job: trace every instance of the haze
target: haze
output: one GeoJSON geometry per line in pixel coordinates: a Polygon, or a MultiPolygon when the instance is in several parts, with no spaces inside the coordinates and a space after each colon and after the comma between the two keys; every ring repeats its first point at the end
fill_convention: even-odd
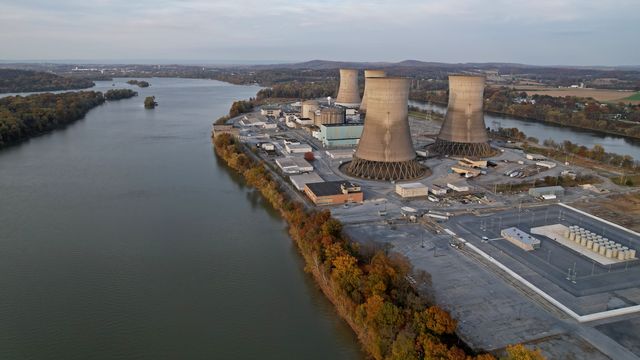
{"type": "Polygon", "coordinates": [[[218,1],[192,0],[141,0],[137,1],[109,0],[84,1],[76,0],[1,0],[0,5],[0,61],[75,59],[81,60],[104,59],[145,59],[212,62],[245,60],[254,62],[299,61],[314,59],[363,61],[397,61],[405,59],[448,62],[514,62],[545,65],[557,64],[576,65],[640,65],[640,49],[635,45],[640,31],[640,2],[632,0],[603,1],[587,0],[487,1],[473,0],[337,1],[250,0],[218,1]]]}

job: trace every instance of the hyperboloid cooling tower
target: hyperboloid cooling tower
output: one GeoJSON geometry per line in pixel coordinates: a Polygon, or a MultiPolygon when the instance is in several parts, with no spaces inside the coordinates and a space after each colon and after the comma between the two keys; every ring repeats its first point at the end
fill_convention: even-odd
{"type": "Polygon", "coordinates": [[[338,93],[336,100],[336,104],[347,107],[356,108],[360,106],[361,101],[359,93],[358,82],[358,70],[354,69],[340,69],[340,83],[338,93]]]}
{"type": "Polygon", "coordinates": [[[451,75],[449,79],[449,95],[447,111],[444,122],[432,150],[441,154],[483,157],[491,155],[492,151],[488,141],[488,136],[484,122],[483,103],[483,94],[485,82],[485,76],[451,75]]]}
{"type": "Polygon", "coordinates": [[[352,161],[346,167],[346,172],[357,177],[380,180],[397,180],[417,178],[425,174],[425,169],[415,160],[416,155],[411,138],[408,120],[408,105],[409,79],[394,77],[368,78],[367,112],[362,135],[352,161]]]}
{"type": "Polygon", "coordinates": [[[382,70],[365,70],[364,72],[365,82],[364,95],[363,93],[362,101],[360,107],[360,111],[362,112],[366,112],[366,108],[367,104],[366,104],[368,96],[368,80],[366,79],[373,78],[379,78],[384,77],[386,76],[386,72],[382,70]]]}

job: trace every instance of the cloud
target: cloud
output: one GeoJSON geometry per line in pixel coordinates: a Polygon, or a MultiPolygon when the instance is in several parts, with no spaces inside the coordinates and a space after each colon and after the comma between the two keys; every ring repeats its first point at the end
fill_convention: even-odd
{"type": "MultiPolygon", "coordinates": [[[[543,51],[550,63],[573,62],[577,48],[593,47],[592,42],[614,37],[621,40],[621,44],[633,42],[640,30],[640,2],[633,0],[598,1],[594,0],[438,0],[368,1],[346,0],[303,1],[293,0],[135,0],[57,0],[4,0],[0,5],[0,41],[5,45],[3,55],[9,58],[112,57],[153,57],[179,54],[186,59],[195,57],[217,59],[231,58],[238,55],[271,59],[299,59],[318,58],[378,60],[414,58],[447,61],[482,61],[478,54],[491,53],[494,61],[515,61],[526,62],[528,58],[519,54],[543,51]],[[557,49],[554,53],[547,51],[550,47],[557,49]]],[[[616,58],[616,52],[601,54],[594,48],[592,61],[618,63],[640,62],[639,50],[621,49],[626,58],[616,58]]]]}

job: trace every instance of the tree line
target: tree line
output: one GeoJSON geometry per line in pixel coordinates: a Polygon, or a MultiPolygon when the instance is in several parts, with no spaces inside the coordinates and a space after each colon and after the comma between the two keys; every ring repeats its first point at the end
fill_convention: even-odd
{"type": "MultiPolygon", "coordinates": [[[[367,353],[374,359],[403,360],[434,359],[466,360],[479,359],[496,359],[490,354],[473,354],[455,334],[457,323],[444,309],[423,299],[406,279],[410,275],[429,283],[429,274],[414,274],[409,262],[403,256],[376,251],[369,254],[358,250],[358,245],[351,242],[342,230],[342,224],[331,216],[329,211],[305,210],[302,205],[289,199],[278,183],[265,168],[264,164],[257,162],[245,153],[244,145],[228,134],[223,134],[213,140],[216,153],[233,169],[243,175],[248,184],[257,188],[271,205],[280,212],[289,225],[289,233],[297,245],[306,262],[306,268],[313,276],[322,290],[333,303],[339,313],[354,330],[367,353]]],[[[507,348],[507,359],[543,359],[539,352],[530,350],[520,345],[507,348]]]]}
{"type": "Polygon", "coordinates": [[[95,85],[92,81],[86,79],[65,77],[49,73],[25,70],[7,69],[0,69],[0,93],[27,92],[55,91],[60,90],[68,90],[89,88],[95,85]]]}
{"type": "Polygon", "coordinates": [[[123,99],[130,98],[138,95],[139,94],[135,91],[128,89],[113,89],[106,91],[104,94],[105,100],[110,101],[118,100],[123,99]]]}
{"type": "Polygon", "coordinates": [[[125,83],[132,85],[136,85],[141,88],[145,88],[150,86],[150,83],[146,81],[140,80],[129,80],[125,83]]]}

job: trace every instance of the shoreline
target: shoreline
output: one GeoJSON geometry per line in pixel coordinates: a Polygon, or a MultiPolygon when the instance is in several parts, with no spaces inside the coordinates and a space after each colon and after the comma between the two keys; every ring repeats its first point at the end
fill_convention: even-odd
{"type": "MultiPolygon", "coordinates": [[[[228,166],[244,178],[248,185],[257,189],[286,222],[289,234],[305,262],[305,271],[310,273],[318,287],[333,305],[339,315],[351,327],[368,357],[375,359],[386,359],[399,352],[408,358],[427,358],[443,356],[482,360],[496,359],[492,354],[484,353],[476,354],[454,333],[458,322],[435,304],[428,303],[409,282],[406,277],[413,275],[413,267],[397,254],[389,255],[379,252],[369,257],[360,252],[357,244],[351,242],[342,229],[342,224],[332,217],[329,210],[307,209],[296,201],[291,199],[282,187],[281,179],[275,179],[268,170],[263,162],[254,160],[247,146],[226,133],[212,139],[216,155],[228,166]],[[367,290],[367,283],[375,280],[380,282],[377,286],[380,290],[367,290]],[[395,321],[388,323],[389,319],[379,323],[378,317],[395,317],[395,321]]],[[[534,352],[519,345],[507,347],[507,353],[515,349],[534,352]]]]}

